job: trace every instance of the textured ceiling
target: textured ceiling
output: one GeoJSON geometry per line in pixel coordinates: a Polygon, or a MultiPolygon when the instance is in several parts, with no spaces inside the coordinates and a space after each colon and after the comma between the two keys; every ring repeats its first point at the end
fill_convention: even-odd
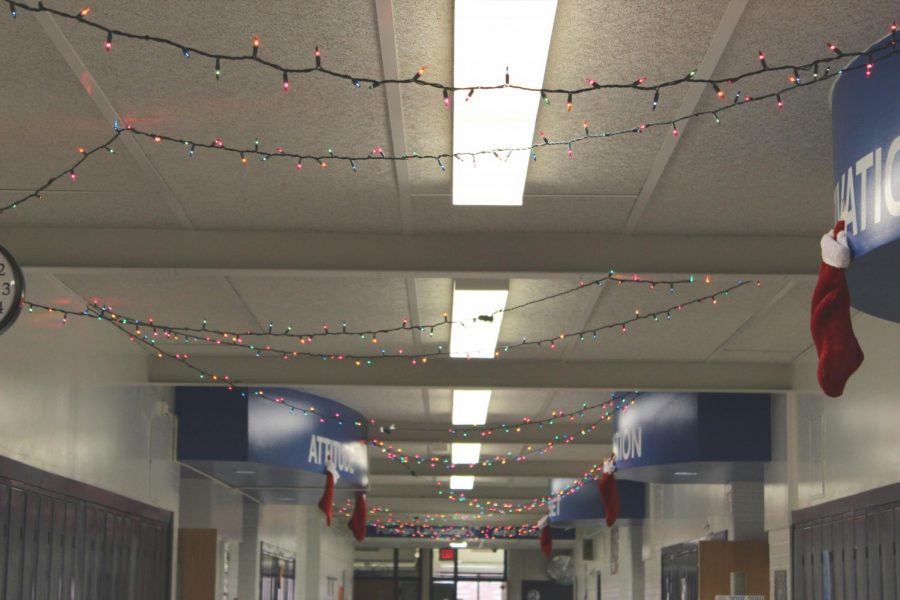
{"type": "MultiPolygon", "coordinates": [[[[571,233],[620,234],[632,216],[635,234],[813,236],[826,229],[831,218],[831,129],[827,83],[785,95],[783,112],[770,101],[726,111],[719,126],[709,117],[687,125],[667,163],[661,150],[671,137],[665,128],[577,145],[570,160],[563,148],[543,149],[529,168],[522,207],[455,207],[451,204],[452,160],[443,174],[433,162],[363,163],[356,174],[343,164],[297,169],[291,160],[248,161],[200,149],[191,159],[184,148],[140,139],[84,164],[74,184],[65,177],[42,198],[0,216],[0,238],[3,228],[138,228],[249,231],[263,239],[269,231],[387,234],[528,233],[534,247],[552,246],[571,233]],[[647,209],[631,214],[643,189],[647,209]],[[663,172],[654,188],[653,168],[663,172]]],[[[108,108],[138,128],[209,142],[216,138],[249,148],[258,137],[263,149],[366,154],[376,145],[391,153],[396,139],[411,153],[452,151],[452,110],[444,109],[439,91],[410,85],[392,96],[386,86],[373,90],[317,75],[291,77],[291,91],[283,93],[279,74],[247,64],[224,63],[220,82],[209,59],[184,59],[177,50],[115,38],[112,53],[103,52],[103,35],[70,22],[21,13],[18,19],[0,19],[0,102],[5,107],[0,129],[0,204],[14,201],[78,158],[76,148],[97,145],[112,134],[108,108]]],[[[438,322],[451,307],[453,280],[394,271],[349,274],[93,269],[78,270],[44,270],[29,289],[31,299],[75,305],[96,298],[131,316],[196,325],[206,318],[220,329],[239,330],[293,326],[295,331],[333,327],[392,327],[403,321],[438,322]]],[[[396,58],[381,53],[394,46],[400,78],[428,64],[428,80],[453,81],[453,2],[418,0],[341,3],[225,3],[196,0],[166,4],[96,0],[92,17],[112,27],[163,35],[222,53],[247,52],[254,34],[261,35],[260,56],[292,66],[312,65],[314,46],[321,46],[326,67],[380,78],[396,58]],[[392,6],[392,26],[378,30],[378,7],[392,6]]],[[[550,373],[563,361],[690,361],[694,363],[789,363],[808,348],[809,277],[746,273],[746,278],[764,282],[662,319],[600,334],[599,339],[512,351],[503,360],[533,359],[550,373]]],[[[702,63],[729,4],[722,0],[599,2],[560,0],[544,84],[575,88],[588,76],[601,81],[665,80],[680,77],[702,63]]],[[[769,63],[804,62],[823,55],[825,39],[858,49],[881,37],[898,14],[897,0],[873,0],[865,3],[750,0],[714,71],[716,78],[757,68],[756,51],[765,50],[769,63]]],[[[601,326],[665,308],[734,283],[738,275],[713,275],[713,283],[679,286],[675,293],[628,284],[593,288],[503,316],[501,344],[601,326]]],[[[651,93],[614,92],[580,95],[569,113],[561,96],[539,110],[536,130],[558,139],[581,134],[584,119],[595,133],[678,116],[686,89],[665,89],[657,112],[650,112],[651,93]]],[[[444,428],[450,423],[450,388],[340,386],[303,387],[355,407],[370,418],[444,428]]],[[[501,389],[493,393],[490,419],[513,420],[600,402],[611,390],[501,389]]],[[[569,288],[577,281],[520,277],[509,281],[509,306],[569,288]]],[[[563,448],[534,462],[569,463],[572,477],[610,437],[604,425],[590,444],[563,448]]],[[[546,486],[546,475],[530,476],[527,465],[517,475],[479,478],[479,487],[519,494],[546,486]]],[[[384,346],[427,351],[449,342],[449,327],[433,332],[384,335],[384,346]]],[[[43,315],[24,327],[40,339],[82,332],[43,315]]],[[[412,482],[407,474],[390,472],[373,477],[373,493],[383,495],[412,482]]],[[[317,340],[320,352],[372,351],[368,340],[317,340]]],[[[756,95],[788,83],[781,74],[725,89],[756,95]]],[[[247,354],[245,350],[193,347],[211,365],[224,354],[247,354]]],[[[706,89],[697,109],[713,109],[723,103],[706,89]]],[[[367,236],[351,251],[363,256],[374,242],[367,236]]],[[[95,341],[107,351],[112,334],[105,330],[95,341]]],[[[416,443],[411,449],[434,452],[439,444],[416,443]]],[[[485,454],[514,448],[506,444],[485,448],[485,454]]],[[[433,485],[432,477],[421,477],[414,485],[433,485]]],[[[119,351],[135,352],[124,340],[119,351]]]]}

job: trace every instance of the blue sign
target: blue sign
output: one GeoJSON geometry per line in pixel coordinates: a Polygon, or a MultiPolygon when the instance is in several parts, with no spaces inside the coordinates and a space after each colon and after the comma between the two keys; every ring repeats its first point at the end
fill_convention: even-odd
{"type": "Polygon", "coordinates": [[[852,304],[865,312],[894,321],[900,321],[900,226],[900,58],[894,53],[889,36],[869,49],[870,54],[857,57],[838,78],[832,92],[835,219],[844,219],[853,260],[847,274],[852,304]],[[867,77],[867,63],[872,65],[871,73],[867,77]]]}
{"type": "Polygon", "coordinates": [[[660,482],[704,482],[754,480],[762,476],[762,464],[770,460],[770,396],[764,394],[670,393],[643,393],[637,401],[614,417],[613,449],[620,474],[631,479],[660,482]],[[693,479],[677,479],[686,476],[693,479]]]}
{"type": "MultiPolygon", "coordinates": [[[[586,520],[601,520],[605,518],[605,512],[599,490],[598,481],[589,481],[576,491],[551,500],[549,517],[550,523],[569,523],[586,520]]],[[[641,482],[622,480],[617,476],[617,482],[621,503],[620,519],[642,519],[646,517],[646,485],[641,482]]],[[[556,478],[551,480],[551,493],[556,493],[572,485],[573,479],[556,478]]]]}
{"type": "Polygon", "coordinates": [[[268,480],[254,482],[268,487],[284,485],[285,489],[320,484],[328,458],[335,464],[340,476],[336,487],[366,488],[368,484],[367,420],[356,411],[329,399],[289,389],[263,388],[264,397],[242,388],[231,390],[209,387],[182,387],[176,389],[176,413],[179,419],[178,436],[178,459],[238,486],[249,481],[234,474],[249,473],[268,480]],[[301,477],[301,472],[316,474],[315,478],[301,477]],[[251,468],[235,468],[235,464],[255,465],[251,468]]]}

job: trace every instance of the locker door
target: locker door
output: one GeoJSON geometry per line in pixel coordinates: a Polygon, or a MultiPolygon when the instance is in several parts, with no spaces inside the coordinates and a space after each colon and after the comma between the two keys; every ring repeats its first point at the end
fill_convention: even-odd
{"type": "Polygon", "coordinates": [[[812,536],[811,549],[812,580],[813,586],[811,590],[811,598],[819,599],[823,597],[823,578],[824,574],[823,563],[823,542],[822,537],[823,525],[819,522],[814,525],[811,529],[812,536]]]}
{"type": "Polygon", "coordinates": [[[5,597],[6,559],[9,534],[9,487],[4,484],[0,484],[0,600],[5,597]]]}
{"type": "Polygon", "coordinates": [[[10,488],[9,503],[9,544],[7,554],[7,561],[5,595],[5,600],[17,600],[23,597],[22,585],[23,550],[25,535],[25,517],[26,495],[23,489],[10,488]]]}
{"type": "Polygon", "coordinates": [[[866,532],[865,515],[857,515],[853,517],[854,529],[854,574],[855,580],[856,600],[869,600],[868,574],[867,559],[866,532]]]}
{"type": "Polygon", "coordinates": [[[62,596],[63,583],[62,578],[62,570],[66,544],[65,533],[65,502],[60,499],[54,499],[52,505],[52,529],[50,569],[50,580],[49,594],[48,598],[55,600],[60,600],[62,596]]]}
{"type": "Polygon", "coordinates": [[[118,572],[119,535],[121,516],[111,513],[107,513],[107,549],[105,563],[108,567],[107,594],[110,599],[117,598],[118,572]]]}
{"type": "Polygon", "coordinates": [[[80,580],[78,574],[83,566],[84,553],[78,546],[79,539],[77,535],[79,514],[78,509],[79,505],[73,502],[66,502],[64,520],[65,524],[64,537],[64,549],[62,574],[61,579],[62,583],[61,600],[71,600],[80,599],[81,595],[76,593],[80,580]],[[83,560],[81,564],[76,564],[79,559],[83,560]]]}
{"type": "Polygon", "coordinates": [[[796,600],[805,600],[805,576],[804,572],[805,532],[805,528],[801,527],[794,527],[792,535],[792,572],[793,570],[792,585],[793,590],[792,597],[796,600]]]}
{"type": "Polygon", "coordinates": [[[867,560],[868,588],[869,599],[879,600],[883,599],[882,592],[881,561],[880,550],[880,534],[878,528],[878,517],[877,513],[870,513],[866,515],[867,560]]]}
{"type": "Polygon", "coordinates": [[[50,496],[40,495],[39,523],[37,535],[37,559],[35,573],[35,598],[49,598],[50,571],[53,540],[52,539],[53,515],[53,500],[50,496]]]}
{"type": "Polygon", "coordinates": [[[84,571],[85,581],[83,598],[92,600],[100,598],[100,564],[103,541],[103,524],[102,520],[103,514],[93,506],[88,506],[86,510],[85,533],[85,566],[84,571]]]}
{"type": "Polygon", "coordinates": [[[26,496],[24,540],[22,545],[23,551],[22,586],[22,599],[32,600],[36,599],[37,575],[38,542],[41,498],[37,493],[27,491],[26,496]]]}
{"type": "Polygon", "coordinates": [[[138,600],[149,600],[152,596],[152,590],[153,544],[153,530],[151,524],[146,521],[142,521],[139,550],[139,556],[140,574],[138,584],[138,600]]]}
{"type": "Polygon", "coordinates": [[[843,561],[844,596],[846,600],[855,600],[856,596],[856,589],[853,552],[854,542],[854,533],[852,516],[848,515],[841,520],[843,547],[842,551],[843,561]]]}
{"type": "Polygon", "coordinates": [[[154,583],[152,600],[162,600],[166,599],[165,583],[167,567],[166,562],[167,555],[166,546],[167,542],[164,528],[158,524],[154,524],[154,558],[153,581],[154,583]]]}
{"type": "Polygon", "coordinates": [[[843,519],[837,518],[830,521],[831,537],[832,559],[833,563],[832,570],[833,580],[834,584],[833,589],[833,596],[834,600],[846,600],[844,578],[844,562],[843,519]]]}
{"type": "Polygon", "coordinates": [[[0,600],[2,600],[6,595],[2,582],[6,581],[6,548],[9,543],[9,486],[0,482],[0,600]]]}
{"type": "Polygon", "coordinates": [[[900,600],[900,546],[900,519],[900,505],[894,508],[894,523],[893,546],[894,561],[895,581],[895,590],[898,600],[900,600]]]}
{"type": "Polygon", "coordinates": [[[131,598],[135,598],[136,592],[136,581],[138,572],[137,565],[138,537],[137,539],[138,523],[135,519],[128,518],[125,523],[125,542],[126,552],[125,556],[126,578],[126,585],[124,589],[124,597],[131,598]]]}
{"type": "Polygon", "coordinates": [[[880,556],[882,581],[881,583],[884,600],[896,600],[897,593],[894,548],[894,516],[891,508],[877,512],[880,539],[879,550],[880,556]]]}

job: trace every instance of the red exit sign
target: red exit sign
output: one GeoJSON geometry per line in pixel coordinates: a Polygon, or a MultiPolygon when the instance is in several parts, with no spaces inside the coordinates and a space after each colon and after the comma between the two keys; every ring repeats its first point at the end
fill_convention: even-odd
{"type": "Polygon", "coordinates": [[[439,548],[439,560],[444,561],[450,561],[454,560],[455,554],[455,550],[452,548],[439,548]]]}

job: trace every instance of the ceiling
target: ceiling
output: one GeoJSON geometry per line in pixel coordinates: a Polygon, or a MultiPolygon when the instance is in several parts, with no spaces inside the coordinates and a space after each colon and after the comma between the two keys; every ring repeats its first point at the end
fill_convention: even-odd
{"type": "MultiPolygon", "coordinates": [[[[204,150],[189,158],[185,149],[123,134],[116,151],[81,165],[77,182],[61,181],[38,199],[0,216],[0,237],[49,297],[28,296],[36,302],[99,300],[135,317],[197,325],[204,319],[228,331],[288,326],[314,332],[324,324],[372,327],[439,321],[450,308],[454,277],[509,279],[509,306],[561,291],[613,269],[659,279],[710,274],[712,282],[678,286],[675,293],[634,285],[593,287],[504,317],[500,344],[593,328],[670,307],[746,279],[763,282],[678,312],[671,321],[641,323],[591,339],[511,351],[495,361],[435,360],[425,368],[393,362],[360,370],[339,363],[255,358],[241,350],[193,345],[189,350],[199,365],[251,383],[287,384],[347,403],[371,418],[398,423],[393,440],[414,452],[437,453],[450,439],[417,435],[410,424],[447,427],[452,387],[493,387],[492,422],[592,404],[615,389],[772,390],[790,386],[789,364],[810,347],[806,313],[818,262],[818,237],[831,223],[831,131],[827,83],[786,95],[784,112],[762,102],[726,112],[719,126],[709,118],[682,124],[677,139],[663,128],[579,145],[570,160],[563,150],[542,150],[530,167],[522,207],[458,207],[451,204],[452,163],[444,173],[430,162],[366,162],[356,174],[343,164],[297,172],[292,162],[239,160],[204,150]]],[[[366,153],[379,144],[389,153],[451,151],[452,117],[437,91],[418,87],[362,89],[317,74],[293,78],[287,95],[277,74],[250,64],[226,63],[217,83],[210,60],[186,59],[172,49],[116,38],[112,53],[103,52],[103,35],[73,22],[21,12],[18,19],[0,19],[0,103],[0,204],[14,201],[75,160],[77,146],[91,147],[111,136],[113,119],[180,138],[285,147],[289,151],[366,153]]],[[[896,14],[896,2],[793,1],[722,0],[595,2],[560,0],[544,85],[574,87],[589,75],[605,80],[668,80],[700,67],[716,78],[756,68],[756,51],[764,49],[770,63],[803,63],[823,55],[825,39],[859,49],[881,37],[896,14]]],[[[347,3],[298,2],[273,10],[268,3],[178,2],[161,9],[153,3],[96,0],[92,18],[119,29],[160,35],[219,52],[245,52],[254,33],[262,36],[260,55],[286,64],[310,64],[317,43],[328,67],[379,77],[407,77],[425,63],[430,80],[453,79],[453,2],[402,0],[347,3]]],[[[576,477],[608,450],[611,432],[605,425],[573,445],[518,464],[477,470],[479,498],[529,498],[546,491],[550,476],[576,477]]],[[[614,92],[579,96],[570,114],[560,100],[540,109],[536,129],[559,139],[578,134],[585,118],[597,129],[627,128],[650,118],[650,98],[614,92]]],[[[461,519],[473,511],[437,497],[433,474],[414,477],[373,450],[371,504],[387,506],[401,515],[453,511],[461,519]]],[[[663,119],[717,106],[714,94],[669,88],[652,118],[663,119]]],[[[418,354],[448,343],[449,328],[433,332],[403,331],[382,342],[418,354]]],[[[196,383],[196,375],[178,364],[154,360],[149,379],[156,384],[196,383]]],[[[482,454],[516,452],[547,437],[539,432],[495,441],[482,454]]],[[[315,341],[324,353],[370,352],[369,341],[315,341]]],[[[775,74],[741,90],[752,96],[785,83],[775,74]]]]}

